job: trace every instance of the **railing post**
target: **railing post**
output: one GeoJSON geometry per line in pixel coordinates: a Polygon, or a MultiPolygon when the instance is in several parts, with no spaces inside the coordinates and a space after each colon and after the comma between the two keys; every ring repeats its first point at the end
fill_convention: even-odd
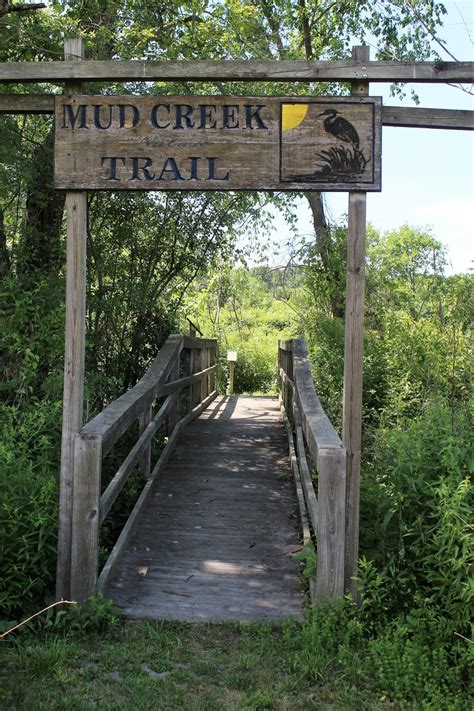
{"type": "Polygon", "coordinates": [[[99,516],[101,477],[102,447],[102,438],[95,436],[84,436],[79,433],[75,436],[74,449],[74,487],[71,574],[71,598],[79,602],[84,601],[95,593],[98,572],[99,516]]]}
{"type": "MultiPolygon", "coordinates": [[[[291,350],[285,350],[285,371],[288,377],[293,381],[293,354],[291,350]]],[[[290,412],[291,407],[294,393],[293,392],[292,386],[288,383],[285,389],[285,408],[287,412],[290,412]]]]}
{"type": "MultiPolygon", "coordinates": [[[[217,347],[212,345],[209,351],[209,365],[212,366],[216,365],[217,347]]],[[[214,392],[216,388],[216,371],[210,372],[209,383],[210,393],[214,392]]]]}
{"type": "MultiPolygon", "coordinates": [[[[151,465],[151,442],[146,448],[142,458],[140,462],[140,466],[144,478],[148,479],[150,475],[151,465]]],[[[151,421],[152,417],[152,407],[150,406],[139,415],[139,435],[140,437],[151,421]]]]}
{"type": "Polygon", "coordinates": [[[346,457],[345,450],[341,448],[320,449],[317,459],[318,481],[318,512],[316,538],[317,546],[316,602],[320,603],[326,599],[332,599],[344,595],[345,531],[346,457]]]}
{"type": "MultiPolygon", "coordinates": [[[[209,393],[208,384],[209,377],[207,374],[201,378],[201,388],[200,401],[204,401],[209,393]]],[[[207,347],[201,350],[201,369],[203,370],[209,368],[209,355],[210,349],[207,347]]]]}
{"type": "Polygon", "coordinates": [[[282,358],[281,341],[279,338],[278,343],[278,354],[277,359],[278,377],[281,378],[280,385],[280,399],[282,403],[283,401],[283,386],[284,388],[283,380],[281,377],[280,372],[283,366],[282,363],[282,358]]]}
{"type": "MultiPolygon", "coordinates": [[[[168,434],[171,435],[178,421],[178,401],[179,393],[175,392],[173,397],[173,401],[170,407],[168,417],[168,434]]],[[[169,378],[171,382],[180,378],[180,358],[178,354],[176,362],[171,371],[169,378]]]]}
{"type": "MultiPolygon", "coordinates": [[[[193,384],[191,388],[192,395],[192,399],[191,410],[201,402],[201,381],[197,381],[199,382],[193,384]]],[[[202,369],[201,365],[202,361],[202,349],[196,348],[192,350],[194,355],[193,360],[193,367],[192,372],[193,374],[197,373],[202,369]]]]}

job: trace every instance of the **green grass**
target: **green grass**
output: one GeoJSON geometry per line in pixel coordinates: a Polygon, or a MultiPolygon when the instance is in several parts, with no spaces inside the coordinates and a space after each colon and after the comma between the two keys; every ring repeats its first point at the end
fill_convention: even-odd
{"type": "Polygon", "coordinates": [[[93,708],[106,709],[178,709],[182,710],[241,709],[327,709],[329,704],[336,704],[335,708],[362,708],[349,700],[347,685],[341,682],[337,672],[328,667],[321,678],[317,673],[311,681],[307,669],[296,670],[295,643],[301,631],[301,623],[289,623],[278,628],[262,625],[218,624],[188,624],[140,621],[136,622],[126,621],[101,636],[97,635],[34,638],[30,635],[2,645],[0,708],[5,709],[39,710],[48,709],[80,710],[93,708]]]}
{"type": "Polygon", "coordinates": [[[262,624],[191,624],[154,621],[120,620],[107,611],[107,601],[100,600],[88,615],[64,616],[60,621],[20,634],[15,640],[8,636],[0,645],[0,709],[25,711],[56,710],[72,711],[95,708],[107,711],[127,709],[141,711],[156,709],[190,711],[269,709],[293,711],[307,709],[362,711],[397,709],[463,710],[471,707],[464,685],[457,681],[450,660],[442,655],[436,664],[436,651],[399,639],[394,648],[391,643],[392,631],[378,639],[368,637],[352,606],[346,604],[318,610],[302,622],[289,620],[278,626],[262,624]],[[105,611],[105,619],[99,620],[98,609],[105,611]]]}

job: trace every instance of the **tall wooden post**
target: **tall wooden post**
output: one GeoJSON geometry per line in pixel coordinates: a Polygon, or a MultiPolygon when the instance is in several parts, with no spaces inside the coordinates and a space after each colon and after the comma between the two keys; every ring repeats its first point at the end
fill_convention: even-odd
{"type": "MultiPolygon", "coordinates": [[[[350,192],[349,196],[345,329],[344,380],[343,413],[343,446],[347,450],[346,497],[345,589],[357,600],[356,584],[353,578],[356,574],[359,549],[359,514],[361,447],[363,358],[364,293],[365,289],[365,244],[366,222],[366,192],[350,192]]],[[[352,59],[363,62],[369,61],[370,49],[366,46],[358,46],[352,48],[352,59]]],[[[352,82],[351,91],[352,96],[368,96],[369,85],[367,81],[352,82]]]]}
{"type": "MultiPolygon", "coordinates": [[[[57,563],[56,594],[59,599],[70,597],[71,552],[73,493],[73,483],[74,439],[83,422],[84,359],[85,345],[86,269],[87,209],[87,192],[68,191],[66,194],[67,240],[66,309],[63,414],[60,478],[58,549],[57,563]]],[[[66,39],[64,45],[64,56],[66,61],[79,61],[84,59],[84,47],[82,39],[66,39]]],[[[76,94],[82,92],[82,84],[77,82],[65,82],[65,94],[76,94]]]]}

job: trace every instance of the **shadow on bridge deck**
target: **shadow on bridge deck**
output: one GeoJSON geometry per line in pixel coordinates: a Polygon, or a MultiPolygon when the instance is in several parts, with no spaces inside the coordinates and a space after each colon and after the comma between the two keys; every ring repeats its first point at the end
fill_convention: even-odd
{"type": "Polygon", "coordinates": [[[279,402],[270,398],[237,397],[218,397],[204,413],[184,430],[177,447],[159,478],[106,592],[128,616],[194,621],[255,620],[268,618],[274,621],[286,616],[301,616],[303,604],[299,565],[291,554],[298,549],[299,539],[295,497],[288,462],[286,437],[279,419],[279,402]]]}

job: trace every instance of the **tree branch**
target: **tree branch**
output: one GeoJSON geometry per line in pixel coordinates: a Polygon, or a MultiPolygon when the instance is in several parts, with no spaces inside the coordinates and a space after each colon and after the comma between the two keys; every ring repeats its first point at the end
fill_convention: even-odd
{"type": "Polygon", "coordinates": [[[11,5],[8,0],[1,0],[0,5],[0,18],[10,13],[17,12],[23,12],[31,10],[37,10],[46,8],[46,3],[33,3],[31,4],[23,3],[15,5],[11,5]]]}
{"type": "Polygon", "coordinates": [[[297,0],[300,8],[301,28],[302,28],[303,42],[305,51],[306,59],[310,61],[313,57],[313,51],[311,39],[311,31],[310,24],[307,12],[306,4],[305,0],[297,0]]]}

